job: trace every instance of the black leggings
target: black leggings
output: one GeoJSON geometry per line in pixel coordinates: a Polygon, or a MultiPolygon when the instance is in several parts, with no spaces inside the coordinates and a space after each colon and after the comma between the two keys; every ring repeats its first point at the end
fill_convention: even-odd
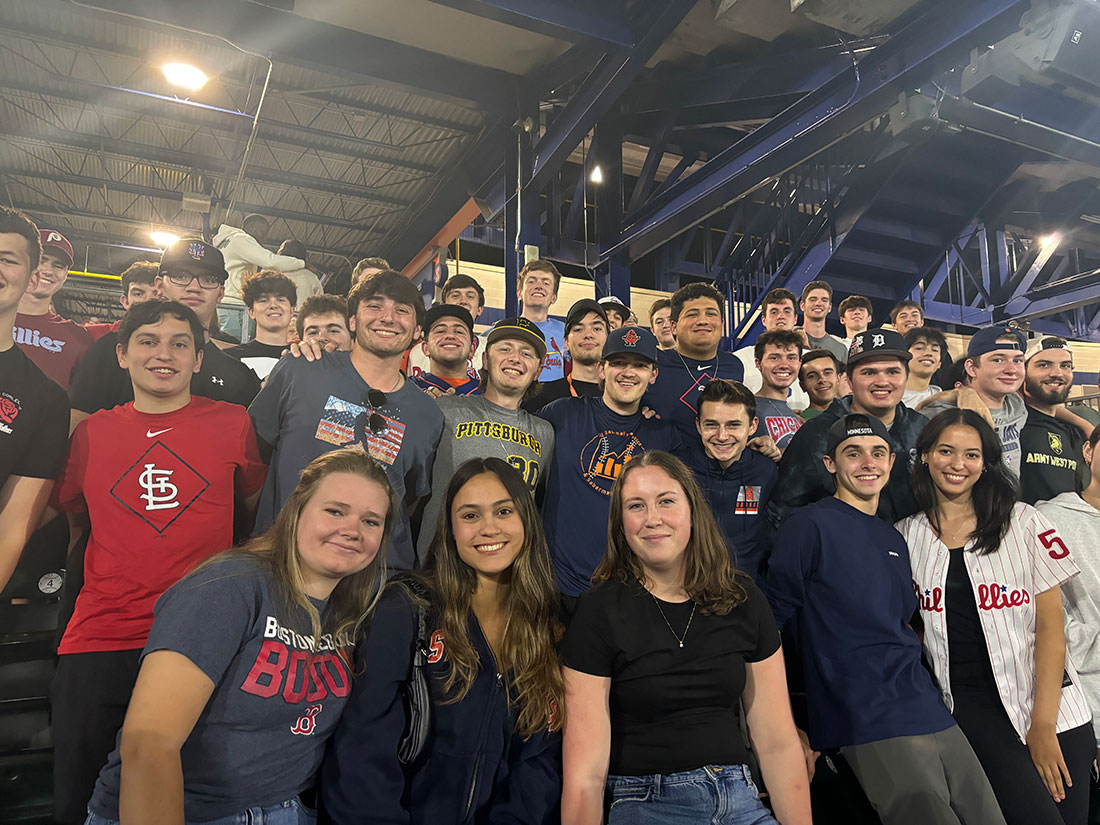
{"type": "Polygon", "coordinates": [[[1088,816],[1091,766],[1098,752],[1091,723],[1058,734],[1058,739],[1073,785],[1065,787],[1065,799],[1057,804],[1046,788],[1032,760],[1027,746],[1021,742],[998,696],[983,692],[974,694],[962,693],[955,695],[954,715],[983,766],[1008,825],[1086,825],[1088,816]]]}

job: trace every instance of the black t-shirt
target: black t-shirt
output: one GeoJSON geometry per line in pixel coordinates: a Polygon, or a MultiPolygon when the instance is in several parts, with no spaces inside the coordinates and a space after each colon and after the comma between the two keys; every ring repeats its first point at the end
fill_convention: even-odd
{"type": "Polygon", "coordinates": [[[973,587],[967,572],[962,548],[949,549],[949,563],[945,589],[945,611],[950,655],[949,670],[952,692],[984,693],[990,691],[992,696],[998,696],[998,691],[990,661],[983,628],[978,614],[973,587]]]}
{"type": "Polygon", "coordinates": [[[225,349],[224,353],[240,361],[254,371],[261,380],[265,379],[288,348],[287,344],[277,345],[265,344],[254,339],[244,344],[225,349]]]}
{"type": "Polygon", "coordinates": [[[641,586],[606,580],[582,595],[561,646],[564,663],[576,671],[611,678],[610,707],[611,731],[609,774],[635,776],[680,772],[708,765],[735,765],[747,762],[747,752],[739,728],[739,704],[745,685],[745,663],[765,660],[779,648],[780,637],[767,600],[747,575],[737,579],[747,592],[747,599],[725,616],[706,615],[691,602],[679,603],[659,602],[641,586]]]}
{"type": "MultiPolygon", "coordinates": [[[[90,414],[102,409],[109,409],[134,400],[133,389],[128,372],[119,366],[116,353],[118,337],[116,332],[111,332],[96,341],[74,370],[69,392],[70,403],[73,408],[90,414]]],[[[191,379],[191,393],[195,395],[236,404],[247,407],[260,389],[260,380],[252,370],[239,361],[226,354],[210,341],[203,346],[203,361],[200,371],[191,379]]]]}
{"type": "Polygon", "coordinates": [[[19,347],[14,345],[0,353],[0,487],[13,475],[32,478],[53,479],[59,475],[67,453],[69,410],[64,390],[44,374],[19,347]]]}
{"type": "Polygon", "coordinates": [[[1020,435],[1021,453],[1020,474],[1022,502],[1034,505],[1038,501],[1049,500],[1064,492],[1080,492],[1088,485],[1088,469],[1083,459],[1084,434],[1074,425],[1061,421],[1029,406],[1027,419],[1020,435]]]}
{"type": "Polygon", "coordinates": [[[561,398],[576,397],[597,397],[602,396],[602,391],[598,383],[577,380],[573,380],[569,377],[560,379],[542,384],[539,393],[533,397],[523,402],[521,406],[530,413],[535,414],[546,405],[561,398]]]}

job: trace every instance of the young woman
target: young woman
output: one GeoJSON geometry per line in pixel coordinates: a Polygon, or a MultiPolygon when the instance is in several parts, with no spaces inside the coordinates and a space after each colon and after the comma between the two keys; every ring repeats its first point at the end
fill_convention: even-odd
{"type": "Polygon", "coordinates": [[[310,462],[272,527],[244,548],[219,554],[176,584],[160,598],[118,745],[96,783],[86,825],[173,823],[296,825],[315,821],[317,815],[297,798],[313,791],[326,739],[333,732],[351,688],[351,670],[345,651],[377,597],[385,565],[382,550],[397,506],[385,473],[363,450],[348,448],[330,452],[310,462]]]}
{"type": "Polygon", "coordinates": [[[390,586],[381,599],[356,658],[361,672],[324,764],[321,788],[325,810],[335,824],[399,823],[443,825],[450,823],[508,823],[512,825],[540,825],[559,822],[562,677],[555,645],[559,637],[558,600],[545,538],[530,490],[515,469],[498,458],[473,459],[460,466],[447,487],[432,546],[427,575],[419,581],[426,592],[427,677],[432,704],[429,737],[420,754],[407,766],[398,761],[398,748],[408,716],[403,699],[418,627],[419,600],[400,582],[390,586]]]}
{"type": "Polygon", "coordinates": [[[1090,712],[1072,664],[1066,655],[1060,585],[1079,572],[1057,530],[1031,506],[1016,502],[1018,481],[1003,464],[1001,444],[993,428],[976,412],[956,408],[933,417],[916,442],[920,461],[913,471],[913,490],[923,511],[896,524],[909,546],[914,583],[924,627],[923,644],[946,702],[982,764],[1009,825],[1085,825],[1088,811],[1090,766],[1096,754],[1090,712]]]}
{"type": "Polygon", "coordinates": [[[750,577],[733,569],[723,538],[692,475],[678,459],[654,450],[627,463],[612,490],[607,554],[594,575],[594,587],[582,596],[562,645],[566,692],[562,821],[574,825],[650,824],[704,822],[719,825],[804,825],[810,822],[807,769],[789,706],[779,635],[767,601],[750,577]],[[739,701],[743,701],[751,739],[774,807],[775,818],[762,806],[747,766],[748,756],[739,727],[739,701]]]}

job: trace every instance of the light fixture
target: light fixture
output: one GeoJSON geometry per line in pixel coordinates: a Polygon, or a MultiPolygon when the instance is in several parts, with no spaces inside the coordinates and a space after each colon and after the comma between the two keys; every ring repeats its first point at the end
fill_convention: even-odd
{"type": "Polygon", "coordinates": [[[1061,240],[1061,235],[1056,232],[1050,234],[1041,236],[1039,239],[1040,248],[1045,250],[1057,245],[1061,240]]]}
{"type": "Polygon", "coordinates": [[[188,63],[173,62],[162,65],[162,71],[167,81],[172,84],[186,89],[193,92],[202,88],[208,81],[208,76],[198,68],[188,63]]]}
{"type": "Polygon", "coordinates": [[[597,164],[592,169],[590,175],[590,181],[595,184],[601,184],[603,181],[603,177],[601,169],[597,164]]]}
{"type": "Polygon", "coordinates": [[[149,236],[157,246],[163,249],[171,245],[180,240],[180,236],[170,232],[164,231],[152,231],[149,236]]]}

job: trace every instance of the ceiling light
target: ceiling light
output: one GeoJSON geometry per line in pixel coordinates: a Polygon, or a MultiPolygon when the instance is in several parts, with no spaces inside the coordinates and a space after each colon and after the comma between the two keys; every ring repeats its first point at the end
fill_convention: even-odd
{"type": "Polygon", "coordinates": [[[149,233],[151,238],[157,246],[163,249],[171,245],[180,240],[180,236],[170,232],[164,231],[153,231],[149,233]]]}
{"type": "Polygon", "coordinates": [[[1040,248],[1045,250],[1060,243],[1061,239],[1061,235],[1058,233],[1053,233],[1039,237],[1040,248]]]}
{"type": "Polygon", "coordinates": [[[603,182],[603,176],[600,167],[597,165],[592,168],[590,175],[590,181],[595,184],[599,184],[603,182]]]}
{"type": "Polygon", "coordinates": [[[169,63],[162,66],[162,71],[167,81],[172,84],[186,89],[193,92],[202,88],[208,82],[208,76],[198,68],[190,64],[178,63],[169,63]]]}

